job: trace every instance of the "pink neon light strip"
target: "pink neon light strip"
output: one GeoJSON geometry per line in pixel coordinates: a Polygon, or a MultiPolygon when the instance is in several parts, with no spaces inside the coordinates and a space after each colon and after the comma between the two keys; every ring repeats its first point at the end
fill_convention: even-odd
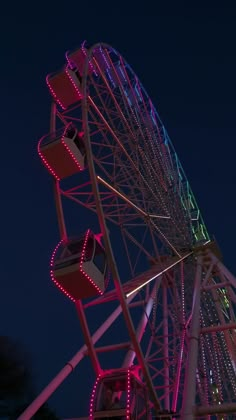
{"type": "Polygon", "coordinates": [[[185,338],[185,333],[186,335],[185,329],[182,333],[181,340],[181,347],[180,354],[178,362],[176,378],[176,383],[174,395],[173,394],[172,411],[174,411],[175,413],[177,406],[177,400],[179,393],[179,388],[181,372],[183,358],[183,354],[185,338]]]}
{"type": "Polygon", "coordinates": [[[63,238],[57,245],[54,250],[51,257],[50,264],[50,273],[51,279],[56,285],[68,298],[74,302],[75,302],[75,299],[60,285],[57,281],[54,276],[53,269],[55,258],[56,253],[58,249],[63,242],[63,238]]]}
{"type": "MultiPolygon", "coordinates": [[[[84,41],[81,46],[81,49],[85,57],[87,57],[87,49],[85,49],[85,47],[86,41],[84,41]]],[[[92,65],[91,61],[89,61],[89,67],[92,72],[94,72],[94,73],[97,77],[98,75],[95,69],[93,63],[92,65]]]]}
{"type": "Polygon", "coordinates": [[[64,111],[66,108],[59,99],[56,94],[49,81],[49,74],[46,78],[46,82],[48,86],[49,90],[51,94],[55,100],[61,107],[64,111]]]}
{"type": "MultiPolygon", "coordinates": [[[[55,278],[54,275],[53,269],[55,258],[56,253],[58,249],[63,242],[63,238],[57,245],[54,250],[50,261],[50,273],[51,279],[56,285],[68,298],[74,302],[77,301],[71,295],[71,294],[66,291],[58,282],[55,278]]],[[[98,292],[102,296],[103,292],[85,272],[82,268],[82,265],[85,259],[85,255],[86,247],[90,231],[89,229],[86,233],[85,239],[82,251],[81,257],[80,264],[79,268],[82,273],[89,281],[98,292]]]]}
{"type": "Polygon", "coordinates": [[[79,89],[76,85],[68,71],[68,69],[66,66],[65,72],[70,81],[79,97],[78,99],[81,99],[82,97],[81,93],[79,89]]]}
{"type": "Polygon", "coordinates": [[[99,374],[95,382],[92,392],[90,400],[89,415],[89,420],[93,420],[94,416],[93,417],[94,409],[94,400],[98,384],[99,383],[101,378],[101,374],[99,374]]]}
{"type": "MultiPolygon", "coordinates": [[[[41,138],[38,144],[38,153],[45,166],[49,171],[56,179],[57,181],[61,181],[59,177],[49,164],[48,162],[43,155],[40,149],[41,143],[44,138],[45,137],[41,138]]],[[[79,169],[80,171],[81,169],[81,167],[73,154],[70,150],[66,143],[65,143],[64,139],[68,128],[71,123],[69,123],[65,128],[62,136],[61,141],[66,150],[69,154],[79,169]]]]}
{"type": "Polygon", "coordinates": [[[37,147],[38,153],[44,165],[49,171],[56,179],[58,181],[60,181],[60,179],[56,173],[52,168],[44,157],[40,149],[41,143],[44,138],[44,137],[40,139],[37,147]]]}
{"type": "Polygon", "coordinates": [[[130,373],[130,369],[128,369],[127,386],[127,400],[126,415],[126,419],[129,420],[130,420],[130,409],[131,393],[131,386],[130,373]]]}
{"type": "MultiPolygon", "coordinates": [[[[89,420],[93,420],[94,418],[94,413],[95,409],[94,404],[95,397],[98,385],[102,377],[104,376],[105,372],[99,374],[94,384],[90,400],[89,413],[89,420]]],[[[126,415],[126,420],[130,420],[131,410],[131,376],[130,369],[128,369],[127,374],[127,396],[126,415]]]]}

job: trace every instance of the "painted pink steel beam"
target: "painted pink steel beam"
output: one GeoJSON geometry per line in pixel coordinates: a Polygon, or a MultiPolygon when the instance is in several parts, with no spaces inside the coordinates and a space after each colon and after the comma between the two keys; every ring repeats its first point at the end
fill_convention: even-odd
{"type": "Polygon", "coordinates": [[[170,217],[161,215],[149,214],[147,213],[130,200],[125,194],[121,193],[111,185],[102,178],[99,176],[97,176],[98,181],[99,181],[109,189],[126,202],[132,207],[136,209],[140,214],[146,217],[155,218],[166,219],[170,219],[170,217]]]}
{"type": "Polygon", "coordinates": [[[129,349],[130,347],[130,342],[124,342],[122,343],[114,344],[105,346],[97,347],[96,346],[96,350],[95,348],[96,353],[101,353],[115,351],[122,349],[129,349]]]}
{"type": "MultiPolygon", "coordinates": [[[[29,420],[48,399],[67,377],[71,374],[74,369],[79,363],[83,358],[88,350],[86,345],[83,345],[79,351],[75,355],[63,368],[49,384],[45,388],[20,416],[17,420],[29,420]]],[[[97,330],[92,337],[93,345],[98,341],[117,318],[121,314],[122,310],[120,304],[117,308],[97,330]]],[[[132,300],[134,296],[132,295],[131,299],[127,299],[128,303],[132,300]]]]}
{"type": "MultiPolygon", "coordinates": [[[[150,314],[153,307],[155,296],[159,287],[161,283],[161,277],[160,279],[159,277],[154,286],[145,308],[143,315],[140,321],[136,331],[136,336],[139,343],[141,342],[150,314]]],[[[123,362],[122,367],[130,367],[133,363],[134,359],[136,355],[134,350],[130,349],[127,353],[125,357],[123,362]]]]}
{"type": "Polygon", "coordinates": [[[184,346],[186,331],[184,328],[181,335],[181,345],[180,352],[178,360],[176,378],[174,388],[172,406],[172,411],[175,412],[176,412],[178,398],[179,388],[181,373],[182,364],[183,358],[184,346]]]}
{"type": "Polygon", "coordinates": [[[126,294],[126,298],[127,297],[131,296],[131,294],[136,292],[145,286],[149,283],[156,279],[169,270],[178,264],[189,256],[193,254],[192,250],[191,252],[187,254],[166,268],[149,279],[147,280],[143,283],[134,289],[130,291],[130,292],[126,294]]]}
{"type": "Polygon", "coordinates": [[[76,308],[81,325],[82,330],[84,337],[86,346],[87,346],[89,356],[90,356],[94,370],[96,374],[96,378],[101,372],[101,368],[96,352],[94,348],[92,337],[91,337],[87,322],[84,311],[83,305],[81,301],[82,300],[79,300],[75,302],[75,304],[76,308]]]}
{"type": "Polygon", "coordinates": [[[209,291],[214,289],[223,288],[228,287],[226,286],[231,286],[231,283],[228,281],[224,281],[226,282],[216,283],[212,283],[211,285],[203,287],[202,289],[205,291],[209,291]]]}
{"type": "Polygon", "coordinates": [[[212,260],[224,275],[227,278],[234,288],[236,288],[236,279],[234,275],[225,267],[223,263],[216,258],[214,254],[210,253],[210,255],[212,260]]]}
{"type": "Polygon", "coordinates": [[[56,206],[57,215],[58,219],[59,229],[61,240],[62,238],[65,242],[67,239],[67,235],[65,223],[64,219],[62,203],[61,196],[60,192],[59,181],[55,180],[54,183],[54,194],[56,206]]]}
{"type": "Polygon", "coordinates": [[[56,129],[56,103],[53,101],[51,105],[50,123],[50,133],[55,133],[56,129]]]}
{"type": "Polygon", "coordinates": [[[201,334],[207,334],[211,333],[216,332],[227,330],[231,330],[236,329],[236,323],[226,323],[224,324],[223,324],[207,327],[202,328],[200,331],[201,334]]]}
{"type": "Polygon", "coordinates": [[[198,357],[198,341],[199,337],[200,315],[200,303],[201,285],[202,263],[202,256],[197,256],[197,265],[195,279],[193,299],[192,310],[192,317],[191,321],[189,342],[188,357],[186,367],[182,410],[182,420],[194,420],[193,409],[195,403],[196,385],[196,373],[198,357]]]}
{"type": "Polygon", "coordinates": [[[230,413],[235,414],[236,412],[236,403],[223,403],[225,404],[220,404],[207,406],[203,406],[196,409],[194,414],[196,415],[194,416],[201,416],[201,417],[208,414],[221,414],[230,413]]]}

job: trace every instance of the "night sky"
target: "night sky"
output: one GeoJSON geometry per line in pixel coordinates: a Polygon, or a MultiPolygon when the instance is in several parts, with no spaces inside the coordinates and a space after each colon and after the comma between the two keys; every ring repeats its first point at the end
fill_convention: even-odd
{"type": "MultiPolygon", "coordinates": [[[[50,282],[48,265],[51,252],[59,238],[51,179],[39,160],[36,149],[38,139],[49,131],[50,99],[45,82],[45,75],[63,66],[65,52],[79,46],[85,38],[90,45],[102,41],[112,45],[122,54],[137,74],[153,101],[166,128],[184,168],[210,234],[214,234],[221,248],[225,263],[232,272],[236,274],[236,263],[234,245],[236,234],[235,218],[236,210],[235,186],[236,178],[235,170],[236,138],[235,132],[236,62],[235,51],[236,29],[236,13],[232,1],[201,7],[195,2],[146,2],[143,9],[126,8],[125,3],[107,7],[91,1],[85,6],[80,2],[53,2],[48,6],[32,9],[16,7],[11,3],[1,11],[1,146],[1,234],[0,333],[8,335],[19,340],[30,354],[37,390],[41,390],[83,343],[81,331],[74,307],[50,282]]],[[[66,417],[87,414],[87,396],[83,390],[84,383],[88,383],[88,389],[92,386],[94,378],[91,370],[85,361],[67,380],[49,401],[59,415],[66,417]]]]}

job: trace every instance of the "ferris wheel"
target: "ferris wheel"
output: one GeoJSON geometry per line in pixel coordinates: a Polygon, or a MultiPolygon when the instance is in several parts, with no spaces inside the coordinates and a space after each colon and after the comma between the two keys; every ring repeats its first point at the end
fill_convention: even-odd
{"type": "Polygon", "coordinates": [[[157,419],[230,419],[236,412],[236,324],[234,312],[236,280],[224,265],[216,242],[210,238],[184,171],[165,128],[153,104],[138,78],[122,56],[112,47],[102,43],[89,47],[84,42],[80,48],[67,52],[63,68],[47,77],[47,83],[52,99],[51,124],[50,132],[39,141],[38,151],[43,163],[54,180],[55,198],[60,234],[60,239],[52,254],[50,266],[51,279],[64,294],[75,303],[84,337],[85,344],[42,393],[21,416],[21,420],[29,419],[86,354],[90,357],[94,372],[94,389],[87,392],[91,394],[89,418],[104,418],[149,419],[153,415],[157,419]]]}

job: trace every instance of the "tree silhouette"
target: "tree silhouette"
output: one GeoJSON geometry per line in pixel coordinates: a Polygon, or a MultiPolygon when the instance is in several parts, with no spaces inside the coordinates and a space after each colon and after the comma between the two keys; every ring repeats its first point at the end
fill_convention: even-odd
{"type": "MultiPolygon", "coordinates": [[[[34,397],[34,389],[31,371],[29,364],[26,359],[26,356],[18,343],[6,336],[0,336],[0,420],[15,420],[24,410],[30,403],[34,397]]],[[[33,417],[33,420],[38,420],[42,419],[55,420],[59,419],[50,409],[47,404],[44,404],[33,417]]]]}

